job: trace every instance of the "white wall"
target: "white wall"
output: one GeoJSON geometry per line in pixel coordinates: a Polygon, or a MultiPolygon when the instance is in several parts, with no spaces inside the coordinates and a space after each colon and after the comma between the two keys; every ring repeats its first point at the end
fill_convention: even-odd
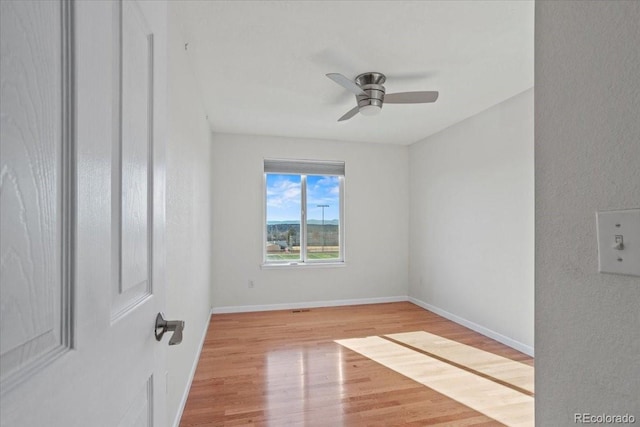
{"type": "Polygon", "coordinates": [[[637,424],[640,415],[640,277],[605,274],[598,274],[595,211],[640,207],[640,2],[603,2],[536,2],[536,68],[535,72],[536,102],[535,120],[536,148],[536,423],[540,425],[574,425],[574,413],[609,414],[635,414],[637,424]]]}
{"type": "Polygon", "coordinates": [[[168,54],[169,74],[169,134],[167,152],[167,201],[166,210],[167,232],[167,295],[166,318],[186,320],[182,345],[168,347],[168,384],[167,411],[169,423],[173,423],[182,408],[183,400],[188,390],[192,367],[196,361],[203,332],[208,324],[210,309],[211,270],[210,265],[211,243],[211,200],[210,181],[211,133],[200,102],[200,96],[188,64],[188,60],[175,10],[179,5],[175,2],[169,2],[169,50],[168,54]]]}
{"type": "Polygon", "coordinates": [[[213,306],[217,308],[232,307],[407,296],[408,257],[408,167],[407,147],[391,145],[239,135],[213,134],[213,258],[213,306]],[[345,232],[346,266],[339,268],[289,269],[281,270],[261,269],[263,239],[263,159],[270,158],[345,160],[345,232]],[[255,280],[255,288],[248,288],[248,280],[255,280]]]}
{"type": "Polygon", "coordinates": [[[425,306],[530,354],[533,350],[534,300],[533,278],[534,259],[533,88],[524,92],[410,147],[410,296],[422,302],[425,306]]]}

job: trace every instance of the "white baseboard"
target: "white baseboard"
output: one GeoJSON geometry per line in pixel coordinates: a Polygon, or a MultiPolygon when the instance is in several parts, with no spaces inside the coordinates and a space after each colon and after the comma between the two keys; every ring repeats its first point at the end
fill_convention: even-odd
{"type": "Polygon", "coordinates": [[[391,297],[366,298],[358,299],[336,300],[261,305],[231,306],[214,307],[211,311],[212,314],[221,314],[294,309],[327,307],[372,304],[409,301],[418,306],[493,339],[532,357],[534,356],[534,348],[456,315],[413,297],[405,296],[395,296],[391,297]]]}
{"type": "Polygon", "coordinates": [[[200,358],[203,347],[210,323],[210,314],[207,319],[203,333],[201,337],[200,343],[193,362],[189,376],[189,378],[186,386],[175,418],[173,424],[174,427],[179,427],[181,419],[189,394],[190,390],[200,358]]]}
{"type": "Polygon", "coordinates": [[[292,303],[262,305],[232,306],[214,307],[211,311],[212,314],[220,314],[264,311],[283,310],[309,308],[329,307],[355,305],[376,304],[383,303],[408,301],[408,296],[394,296],[392,297],[383,297],[355,299],[339,300],[319,301],[292,303]]]}
{"type": "Polygon", "coordinates": [[[451,313],[413,297],[408,297],[408,301],[424,309],[432,312],[461,325],[506,345],[532,357],[534,357],[534,348],[530,346],[510,338],[492,330],[451,313]]]}

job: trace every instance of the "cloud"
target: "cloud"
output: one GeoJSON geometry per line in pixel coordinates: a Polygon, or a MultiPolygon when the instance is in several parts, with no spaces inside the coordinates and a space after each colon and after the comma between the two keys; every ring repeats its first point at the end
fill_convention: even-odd
{"type": "Polygon", "coordinates": [[[292,206],[299,206],[301,201],[300,194],[301,196],[301,186],[300,182],[296,182],[283,178],[277,180],[267,187],[267,206],[275,208],[286,208],[292,206]]]}
{"type": "Polygon", "coordinates": [[[334,197],[339,195],[340,187],[340,182],[339,177],[335,176],[324,176],[320,178],[314,177],[316,179],[310,178],[309,177],[309,181],[313,181],[311,185],[308,189],[309,194],[313,197],[319,197],[317,198],[328,197],[334,197]]]}
{"type": "Polygon", "coordinates": [[[312,189],[315,190],[321,191],[328,188],[339,187],[339,177],[335,176],[324,176],[314,182],[312,189]]]}
{"type": "Polygon", "coordinates": [[[325,210],[328,212],[337,212],[340,202],[340,178],[336,176],[324,176],[320,177],[316,176],[310,176],[308,179],[309,186],[307,192],[308,205],[313,208],[309,214],[311,216],[317,213],[313,211],[321,212],[320,210],[315,208],[318,205],[330,205],[330,208],[325,210]]]}

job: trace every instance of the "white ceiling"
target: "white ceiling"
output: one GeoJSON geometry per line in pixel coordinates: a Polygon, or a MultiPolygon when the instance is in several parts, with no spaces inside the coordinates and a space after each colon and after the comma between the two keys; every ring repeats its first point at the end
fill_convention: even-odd
{"type": "Polygon", "coordinates": [[[186,1],[174,4],[172,10],[177,18],[210,123],[214,132],[252,134],[400,144],[410,144],[505,100],[533,86],[534,52],[534,1],[186,1]],[[339,124],[336,120],[355,105],[355,97],[327,78],[325,73],[338,72],[350,78],[369,70],[387,74],[386,93],[417,90],[439,90],[440,96],[435,104],[407,105],[385,105],[378,117],[357,116],[339,124]]]}

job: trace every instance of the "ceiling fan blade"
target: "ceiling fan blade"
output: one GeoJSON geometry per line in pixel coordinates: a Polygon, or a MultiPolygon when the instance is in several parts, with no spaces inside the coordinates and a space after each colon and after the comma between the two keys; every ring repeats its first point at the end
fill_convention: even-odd
{"type": "Polygon", "coordinates": [[[366,95],[366,93],[354,82],[343,75],[338,73],[330,73],[325,75],[335,82],[351,92],[357,95],[366,95]]]}
{"type": "Polygon", "coordinates": [[[403,92],[399,93],[387,94],[384,97],[384,103],[397,104],[429,103],[435,102],[438,98],[439,92],[435,91],[418,91],[414,92],[403,92]]]}
{"type": "Polygon", "coordinates": [[[403,81],[407,82],[414,81],[422,81],[428,78],[433,77],[438,74],[434,72],[424,71],[417,71],[415,72],[393,73],[385,74],[388,81],[398,82],[403,81]]]}
{"type": "Polygon", "coordinates": [[[338,121],[344,121],[349,119],[356,115],[359,111],[359,107],[357,106],[350,110],[340,118],[339,117],[338,121]]]}

